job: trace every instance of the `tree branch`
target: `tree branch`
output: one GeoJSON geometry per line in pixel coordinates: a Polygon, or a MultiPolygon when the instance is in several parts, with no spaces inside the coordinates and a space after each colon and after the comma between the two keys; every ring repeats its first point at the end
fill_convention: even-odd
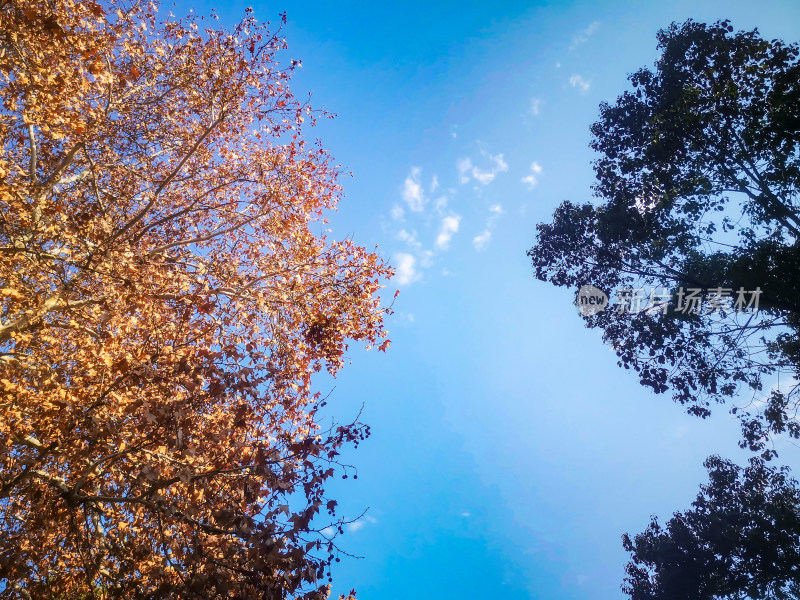
{"type": "Polygon", "coordinates": [[[211,123],[193,145],[183,158],[168,176],[159,184],[154,192],[151,200],[127,223],[112,237],[112,240],[117,239],[122,236],[128,231],[146,215],[155,204],[159,195],[181,170],[186,162],[193,156],[203,142],[211,133],[224,119],[226,115],[224,111],[215,121],[211,123]]]}
{"type": "Polygon", "coordinates": [[[33,183],[37,185],[38,181],[37,168],[38,168],[37,161],[37,148],[35,138],[34,124],[28,124],[27,128],[30,147],[29,175],[33,183]]]}

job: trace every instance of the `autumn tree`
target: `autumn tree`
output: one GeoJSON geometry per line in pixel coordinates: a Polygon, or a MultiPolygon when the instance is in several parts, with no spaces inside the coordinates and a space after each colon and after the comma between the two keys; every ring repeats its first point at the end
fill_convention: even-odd
{"type": "Polygon", "coordinates": [[[292,96],[287,83],[298,62],[283,60],[280,27],[273,31],[249,14],[232,30],[222,29],[213,19],[160,17],[154,3],[111,0],[101,3],[74,0],[0,1],[0,96],[2,100],[0,182],[0,598],[324,598],[336,547],[320,530],[341,523],[323,485],[336,471],[341,445],[362,440],[369,430],[359,423],[323,429],[317,417],[323,399],[312,388],[312,375],[324,369],[334,374],[342,367],[349,342],[386,347],[378,290],[389,269],[375,253],[325,234],[323,213],[338,201],[337,168],[321,145],[305,143],[301,128],[319,114],[292,96]]]}
{"type": "Polygon", "coordinates": [[[757,456],[744,468],[714,455],[705,462],[710,477],[688,511],[676,512],[663,526],[654,517],[645,531],[633,537],[623,535],[623,544],[632,557],[626,568],[627,576],[623,589],[632,600],[759,600],[797,598],[800,594],[800,506],[800,490],[785,468],[771,467],[757,456]]]}
{"type": "Polygon", "coordinates": [[[644,68],[629,76],[632,87],[611,104],[601,104],[599,121],[593,126],[591,147],[597,152],[595,202],[561,204],[550,223],[539,225],[536,245],[529,251],[537,278],[575,290],[588,283],[610,295],[611,309],[585,316],[586,326],[601,329],[604,341],[616,351],[620,365],[637,373],[641,383],[657,393],[669,393],[695,415],[708,416],[712,405],[750,392],[758,402],[742,412],[743,445],[771,454],[768,439],[777,432],[800,436],[800,424],[795,418],[800,392],[796,382],[800,361],[800,205],[800,67],[797,44],[765,40],[755,31],[735,31],[727,21],[707,25],[689,20],[658,32],[659,57],[653,70],[644,68]],[[630,303],[635,292],[644,297],[630,303]],[[779,379],[782,385],[764,390],[779,379]]]}

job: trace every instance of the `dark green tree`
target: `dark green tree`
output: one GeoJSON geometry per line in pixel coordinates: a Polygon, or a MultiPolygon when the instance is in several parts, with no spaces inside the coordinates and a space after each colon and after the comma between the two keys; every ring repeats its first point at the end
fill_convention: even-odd
{"type": "Polygon", "coordinates": [[[631,539],[627,534],[623,536],[623,544],[631,556],[623,589],[634,600],[772,600],[800,598],[800,493],[795,480],[789,478],[786,470],[767,466],[761,458],[754,458],[746,469],[712,455],[705,463],[709,473],[709,483],[702,486],[691,510],[676,513],[662,527],[654,517],[645,531],[631,539]]]}
{"type": "Polygon", "coordinates": [[[653,70],[643,68],[629,77],[632,87],[611,104],[601,104],[599,121],[593,125],[591,146],[597,153],[593,203],[562,203],[550,223],[539,225],[536,244],[529,252],[537,279],[574,289],[589,283],[605,291],[613,302],[608,310],[585,317],[587,326],[602,330],[604,341],[616,351],[620,365],[637,373],[642,384],[659,393],[668,392],[692,414],[707,417],[714,402],[725,402],[744,393],[758,400],[745,410],[732,408],[742,418],[743,444],[770,456],[769,437],[777,432],[800,436],[800,423],[794,418],[800,393],[795,381],[800,363],[800,211],[798,193],[800,182],[800,65],[797,45],[761,38],[757,31],[735,32],[727,20],[710,25],[689,21],[658,32],[659,57],[653,70]],[[702,304],[689,304],[690,290],[701,290],[702,304]],[[767,388],[780,375],[784,386],[767,388]]]}

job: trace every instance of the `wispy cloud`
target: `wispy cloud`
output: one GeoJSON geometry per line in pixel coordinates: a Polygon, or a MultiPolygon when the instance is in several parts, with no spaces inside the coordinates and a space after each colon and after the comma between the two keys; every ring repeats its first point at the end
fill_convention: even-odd
{"type": "Polygon", "coordinates": [[[598,29],[600,25],[600,21],[594,21],[585,28],[572,37],[572,41],[569,47],[569,51],[574,51],[579,46],[589,41],[589,39],[598,29]]]}
{"type": "Polygon", "coordinates": [[[349,532],[354,532],[358,531],[364,527],[368,524],[375,524],[378,522],[377,519],[368,515],[365,515],[357,520],[346,524],[345,527],[349,532]]]}
{"type": "Polygon", "coordinates": [[[454,234],[458,232],[461,217],[457,215],[450,215],[452,216],[447,216],[442,219],[436,242],[437,247],[442,250],[446,250],[449,246],[450,241],[454,234]]]}
{"type": "Polygon", "coordinates": [[[484,230],[473,238],[472,242],[476,251],[480,252],[486,249],[492,237],[492,231],[495,227],[497,221],[504,212],[502,205],[498,203],[490,205],[489,210],[489,215],[485,223],[484,230]]]}
{"type": "Polygon", "coordinates": [[[472,241],[473,245],[477,251],[481,252],[486,249],[491,239],[492,235],[491,231],[487,228],[480,234],[474,237],[472,241]]]}
{"type": "Polygon", "coordinates": [[[415,319],[414,315],[411,313],[400,312],[396,318],[400,323],[404,325],[408,325],[413,323],[415,319]]]}
{"type": "Polygon", "coordinates": [[[409,209],[415,212],[420,212],[424,210],[427,200],[425,197],[420,180],[421,172],[421,167],[412,167],[410,173],[404,181],[402,196],[409,209]]]}
{"type": "Polygon", "coordinates": [[[469,182],[469,174],[473,166],[470,158],[462,158],[457,161],[456,166],[459,172],[460,177],[459,179],[462,184],[469,182]]]}
{"type": "Polygon", "coordinates": [[[569,84],[573,87],[577,88],[583,95],[590,89],[591,83],[589,80],[584,79],[581,75],[577,74],[573,74],[569,80],[569,84]]]}
{"type": "Polygon", "coordinates": [[[417,270],[416,265],[417,259],[411,254],[403,252],[399,252],[394,254],[394,265],[396,272],[396,282],[401,286],[410,284],[419,279],[420,275],[417,270]]]}
{"type": "Polygon", "coordinates": [[[530,166],[531,173],[523,177],[521,180],[527,186],[530,191],[538,184],[538,180],[537,175],[541,174],[542,168],[538,163],[534,161],[530,166]]]}
{"type": "Polygon", "coordinates": [[[538,98],[535,97],[531,99],[530,109],[529,110],[530,114],[537,117],[540,113],[542,105],[542,101],[538,98]]]}
{"type": "MultiPolygon", "coordinates": [[[[436,174],[426,176],[422,167],[412,166],[397,192],[403,199],[392,206],[388,213],[391,218],[382,223],[391,233],[397,246],[393,252],[391,262],[395,269],[394,283],[399,286],[406,286],[424,279],[424,273],[435,266],[441,256],[449,251],[453,240],[463,227],[463,217],[450,207],[450,201],[459,194],[456,188],[444,184],[436,174]]],[[[478,167],[468,158],[461,160],[461,170],[470,180],[486,183],[498,173],[508,169],[502,154],[492,155],[482,150],[480,155],[484,158],[478,167]]]]}
{"type": "Polygon", "coordinates": [[[423,181],[421,167],[412,167],[400,190],[403,202],[393,205],[389,212],[392,218],[395,240],[402,243],[401,251],[394,252],[392,262],[396,272],[394,282],[399,286],[407,286],[422,279],[423,271],[430,268],[434,263],[437,252],[447,251],[452,238],[458,231],[461,217],[447,208],[449,195],[453,190],[440,190],[439,178],[434,174],[429,181],[423,181]],[[434,200],[426,194],[439,190],[439,196],[434,200]],[[438,229],[433,229],[433,223],[438,225],[438,229]]]}
{"type": "Polygon", "coordinates": [[[401,205],[395,204],[392,208],[390,212],[392,219],[397,220],[402,220],[405,212],[401,205]]]}
{"type": "Polygon", "coordinates": [[[487,185],[493,181],[499,173],[508,171],[508,165],[505,161],[502,153],[494,155],[482,150],[480,154],[488,160],[490,164],[489,168],[485,168],[475,165],[469,157],[458,160],[456,165],[460,175],[459,179],[462,184],[469,182],[471,177],[480,184],[487,185]]]}
{"type": "Polygon", "coordinates": [[[422,245],[417,238],[416,231],[412,232],[408,232],[406,229],[402,229],[396,234],[396,238],[404,242],[409,246],[416,249],[420,249],[422,245]]]}

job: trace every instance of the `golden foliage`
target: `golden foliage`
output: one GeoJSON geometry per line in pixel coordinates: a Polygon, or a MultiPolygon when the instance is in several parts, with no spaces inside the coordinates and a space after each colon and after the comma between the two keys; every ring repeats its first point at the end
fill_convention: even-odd
{"type": "Polygon", "coordinates": [[[321,401],[311,388],[311,374],[324,368],[335,374],[351,339],[372,346],[384,339],[378,281],[391,272],[373,252],[311,232],[338,198],[337,170],[323,148],[303,142],[301,123],[317,114],[291,95],[287,82],[296,62],[284,68],[275,59],[285,42],[249,15],[232,31],[198,18],[158,20],[155,4],[66,0],[12,1],[0,2],[0,141],[0,517],[0,577],[9,593],[25,598],[242,598],[327,597],[328,587],[320,583],[336,549],[311,521],[322,510],[334,515],[336,503],[324,497],[323,482],[333,474],[340,445],[362,439],[368,430],[358,423],[322,431],[314,418],[321,401]]]}

